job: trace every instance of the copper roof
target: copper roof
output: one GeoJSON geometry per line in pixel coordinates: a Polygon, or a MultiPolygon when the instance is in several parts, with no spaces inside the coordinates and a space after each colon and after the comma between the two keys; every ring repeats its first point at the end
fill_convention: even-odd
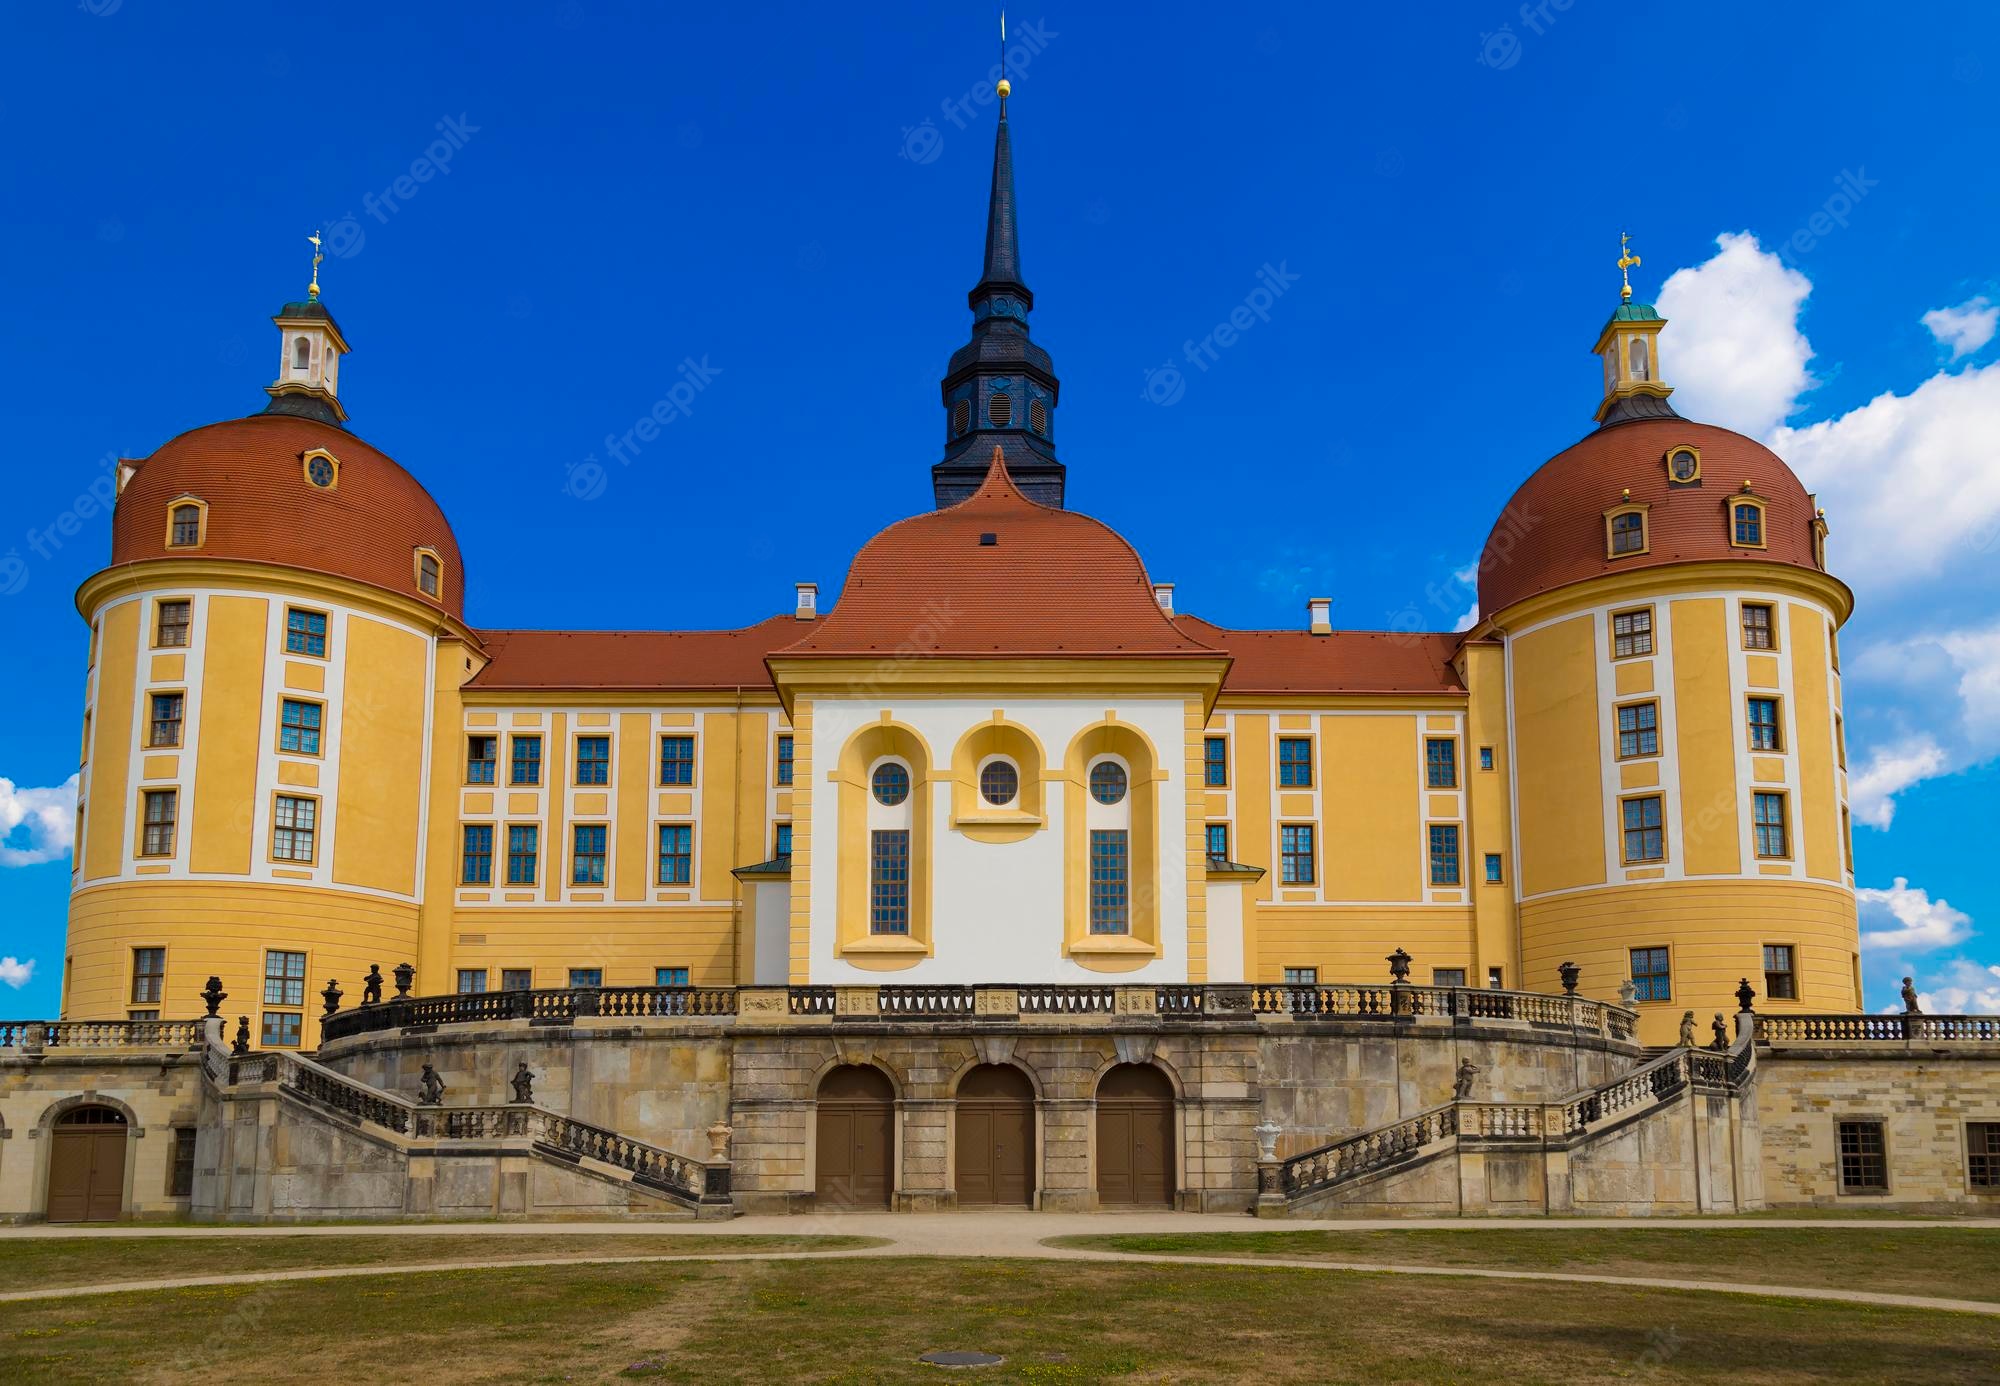
{"type": "Polygon", "coordinates": [[[1180,615],[1175,622],[1191,636],[1230,655],[1233,662],[1223,686],[1225,694],[1462,694],[1465,690],[1450,662],[1462,638],[1453,632],[1337,631],[1318,636],[1306,630],[1231,630],[1191,615],[1180,615]]]}
{"type": "Polygon", "coordinates": [[[479,632],[490,660],[466,685],[481,690],[650,690],[770,688],[764,657],[796,636],[801,622],[785,614],[733,631],[586,631],[496,630],[479,632]]]}
{"type": "Polygon", "coordinates": [[[459,548],[441,509],[421,484],[396,462],[343,429],[310,418],[265,414],[208,425],[179,435],[142,460],[118,499],[113,520],[112,565],[160,559],[240,559],[281,565],[351,578],[462,616],[465,575],[459,548]],[[197,549],[167,547],[169,505],[189,495],[207,503],[205,542],[197,549]],[[428,547],[438,554],[443,568],[442,601],[424,595],[416,586],[415,550],[428,547]],[[336,486],[324,490],[310,484],[304,475],[303,454],[322,447],[339,462],[336,486]]]}
{"type": "Polygon", "coordinates": [[[1514,493],[1489,536],[1479,566],[1479,610],[1488,618],[1527,598],[1565,585],[1619,571],[1697,561],[1728,560],[1774,563],[1821,571],[1813,556],[1813,501],[1789,467],[1763,444],[1723,428],[1672,418],[1639,420],[1602,427],[1544,464],[1514,493]],[[1625,502],[1628,489],[1631,502],[1647,504],[1648,553],[1608,559],[1603,513],[1625,502]],[[1745,480],[1766,506],[1763,549],[1732,548],[1726,502],[1739,494],[1745,480]],[[1671,484],[1665,465],[1666,453],[1684,443],[1699,450],[1701,477],[1694,485],[1671,484]]]}

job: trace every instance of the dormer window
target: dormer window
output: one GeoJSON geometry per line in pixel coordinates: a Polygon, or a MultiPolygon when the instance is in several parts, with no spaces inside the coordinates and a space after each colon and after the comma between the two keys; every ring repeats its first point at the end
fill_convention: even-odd
{"type": "Polygon", "coordinates": [[[322,449],[316,449],[303,454],[304,473],[308,483],[318,489],[331,490],[337,485],[339,464],[332,454],[322,449]]]}
{"type": "Polygon", "coordinates": [[[1765,504],[1762,499],[1748,493],[1747,484],[1745,492],[1729,501],[1730,542],[1733,548],[1766,548],[1765,529],[1765,504]]]}
{"type": "Polygon", "coordinates": [[[1646,505],[1628,502],[1605,512],[1607,558],[1614,559],[1644,554],[1649,551],[1646,505]]]}
{"type": "Polygon", "coordinates": [[[1701,479],[1700,450],[1691,446],[1679,446],[1670,450],[1666,457],[1666,464],[1671,481],[1678,484],[1689,484],[1701,479]]]}
{"type": "Polygon", "coordinates": [[[441,596],[441,564],[437,554],[425,548],[416,551],[415,568],[417,584],[423,595],[436,599],[441,596]]]}
{"type": "Polygon", "coordinates": [[[204,541],[206,505],[199,500],[181,499],[170,505],[167,548],[198,548],[204,541]]]}

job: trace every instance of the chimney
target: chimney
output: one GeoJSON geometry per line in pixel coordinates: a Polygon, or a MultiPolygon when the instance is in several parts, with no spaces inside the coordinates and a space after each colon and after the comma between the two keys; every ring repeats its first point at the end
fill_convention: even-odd
{"type": "Polygon", "coordinates": [[[806,621],[817,619],[817,584],[812,582],[797,582],[796,587],[796,605],[795,616],[797,620],[806,621]]]}
{"type": "Polygon", "coordinates": [[[1331,597],[1315,597],[1308,599],[1309,625],[1309,632],[1314,635],[1329,635],[1332,630],[1330,615],[1331,597]]]}
{"type": "Polygon", "coordinates": [[[1154,599],[1161,610],[1169,616],[1174,615],[1174,583],[1154,582],[1153,587],[1154,599]]]}

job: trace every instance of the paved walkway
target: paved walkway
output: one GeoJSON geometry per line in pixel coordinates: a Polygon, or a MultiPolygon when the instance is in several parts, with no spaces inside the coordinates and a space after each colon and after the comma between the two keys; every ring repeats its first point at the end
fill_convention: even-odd
{"type": "MultiPolygon", "coordinates": [[[[1684,1218],[1638,1223],[1630,1219],[1529,1219],[1289,1220],[1276,1224],[1196,1214],[1052,1214],[992,1212],[926,1215],[866,1214],[749,1217],[714,1223],[416,1223],[246,1227],[206,1226],[25,1227],[0,1229],[0,1241],[62,1239],[402,1236],[604,1236],[606,1255],[506,1258],[505,1266],[616,1265],[688,1260],[686,1256],[618,1255],[611,1248],[620,1236],[854,1235],[885,1238],[882,1246],[834,1251],[718,1252],[711,1260],[821,1260],[897,1256],[982,1257],[1138,1262],[1534,1281],[1768,1296],[1972,1313],[2000,1317],[2000,1303],[1814,1287],[1564,1272],[1362,1262],[1115,1252],[1047,1246],[1044,1239],[1071,1235],[1314,1230],[1446,1230],[1471,1234],[1494,1229],[1623,1228],[1817,1228],[1876,1233],[1944,1228],[2000,1230],[2000,1219],[1919,1219],[1900,1221],[1817,1219],[1684,1218]]],[[[491,1259],[290,1269],[0,1291],[0,1303],[63,1298],[92,1294],[426,1273],[485,1268],[500,1264],[491,1259]]]]}

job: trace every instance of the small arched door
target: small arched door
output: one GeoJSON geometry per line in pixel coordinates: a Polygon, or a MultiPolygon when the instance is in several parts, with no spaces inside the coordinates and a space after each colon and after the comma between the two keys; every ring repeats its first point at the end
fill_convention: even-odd
{"type": "Polygon", "coordinates": [[[817,1101],[815,1194],[818,1205],[825,1208],[888,1209],[893,1185],[894,1091],[886,1076],[876,1068],[845,1064],[830,1070],[820,1084],[817,1101]]]}
{"type": "Polygon", "coordinates": [[[1174,1103],[1172,1087],[1162,1070],[1146,1064],[1121,1064],[1110,1069],[1100,1081],[1097,1096],[1097,1191],[1101,1206],[1139,1207],[1172,1206],[1175,1192],[1174,1161],[1174,1103]]]}
{"type": "Polygon", "coordinates": [[[52,1130],[46,1214],[50,1222],[92,1222],[117,1220],[123,1210],[125,1160],[128,1126],[122,1113],[105,1106],[82,1106],[62,1115],[52,1130]]]}
{"type": "Polygon", "coordinates": [[[955,1130],[955,1186],[959,1205],[1032,1206],[1034,1198],[1033,1154],[1034,1132],[1034,1092],[1025,1074],[1012,1066],[987,1064],[970,1069],[957,1087],[955,1130]]]}

